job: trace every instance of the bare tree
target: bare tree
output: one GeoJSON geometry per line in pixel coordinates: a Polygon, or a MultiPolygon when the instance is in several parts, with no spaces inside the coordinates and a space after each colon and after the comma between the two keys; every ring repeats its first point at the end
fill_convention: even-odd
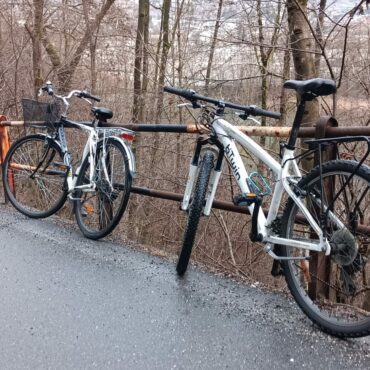
{"type": "Polygon", "coordinates": [[[134,78],[133,85],[134,91],[133,110],[132,121],[136,123],[143,119],[143,115],[145,100],[145,94],[148,83],[148,44],[149,22],[149,0],[139,0],[138,18],[138,22],[136,36],[134,71],[134,78]]]}
{"type": "Polygon", "coordinates": [[[207,66],[205,82],[205,93],[208,94],[209,82],[210,77],[211,73],[213,59],[218,35],[218,32],[221,25],[221,18],[222,12],[223,0],[219,0],[217,13],[215,25],[213,33],[212,41],[211,43],[209,56],[207,66]]]}
{"type": "Polygon", "coordinates": [[[44,0],[33,0],[33,11],[34,15],[33,20],[33,28],[31,28],[26,22],[25,26],[31,38],[32,42],[32,53],[34,88],[34,96],[37,97],[37,92],[41,85],[43,81],[42,72],[42,46],[43,22],[44,0]]]}
{"type": "MultiPolygon", "coordinates": [[[[307,79],[315,77],[315,66],[312,52],[313,48],[312,37],[309,26],[307,22],[307,4],[306,0],[287,0],[288,21],[290,37],[290,42],[295,72],[295,78],[299,80],[307,79]]],[[[307,102],[302,124],[309,125],[313,125],[316,121],[318,117],[318,104],[316,100],[309,102],[307,102]]]]}
{"type": "Polygon", "coordinates": [[[325,16],[325,14],[326,0],[320,0],[318,12],[318,14],[316,26],[316,33],[317,41],[315,48],[316,53],[315,56],[315,70],[317,75],[319,74],[320,70],[320,59],[321,61],[320,45],[322,44],[323,40],[322,33],[323,35],[323,27],[325,16]]]}
{"type": "Polygon", "coordinates": [[[159,123],[163,108],[163,88],[165,79],[167,60],[168,56],[168,52],[170,48],[169,35],[169,18],[171,6],[171,0],[163,0],[162,11],[161,27],[162,43],[162,47],[160,60],[158,81],[157,92],[157,102],[156,107],[155,122],[159,123]]]}
{"type": "MultiPolygon", "coordinates": [[[[274,45],[275,46],[280,33],[282,16],[281,15],[282,6],[279,0],[274,21],[273,30],[271,34],[271,38],[269,42],[270,47],[266,49],[265,46],[265,39],[263,27],[263,21],[261,5],[261,0],[257,0],[256,8],[257,12],[258,22],[258,30],[259,52],[259,64],[261,75],[261,107],[266,110],[267,106],[268,84],[268,76],[269,74],[268,67],[273,57],[274,49],[275,51],[274,45]]],[[[266,126],[266,117],[262,117],[261,122],[261,126],[266,126]]],[[[265,145],[265,137],[262,137],[260,141],[261,145],[265,145]]]]}
{"type": "MultiPolygon", "coordinates": [[[[86,28],[90,37],[89,38],[90,61],[91,88],[92,93],[95,93],[97,81],[96,60],[97,37],[91,29],[90,14],[90,10],[91,4],[90,0],[82,0],[83,11],[86,28]]],[[[96,31],[98,33],[99,26],[96,31]]]]}
{"type": "Polygon", "coordinates": [[[85,27],[85,31],[72,56],[67,60],[63,61],[57,49],[48,35],[45,27],[44,32],[43,43],[58,77],[59,87],[61,91],[65,91],[69,90],[72,82],[72,78],[81,59],[84,52],[89,45],[92,33],[96,32],[103,19],[113,4],[115,0],[106,0],[95,17],[93,22],[85,27]]]}

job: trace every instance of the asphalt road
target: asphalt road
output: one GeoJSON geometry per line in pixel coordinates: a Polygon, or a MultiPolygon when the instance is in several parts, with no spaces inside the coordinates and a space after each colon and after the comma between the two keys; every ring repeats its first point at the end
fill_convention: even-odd
{"type": "Polygon", "coordinates": [[[370,369],[370,338],[343,341],[333,338],[314,328],[292,301],[281,295],[263,292],[255,288],[191,268],[184,279],[176,278],[173,261],[168,261],[107,241],[94,242],[82,238],[77,230],[62,227],[58,219],[30,220],[0,205],[0,369],[265,369],[370,369]]]}

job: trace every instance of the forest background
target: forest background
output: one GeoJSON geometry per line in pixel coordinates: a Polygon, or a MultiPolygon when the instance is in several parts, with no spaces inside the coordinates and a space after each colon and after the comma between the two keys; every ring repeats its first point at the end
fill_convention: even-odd
{"type": "MultiPolygon", "coordinates": [[[[335,96],[320,100],[310,105],[304,119],[306,125],[314,125],[320,115],[334,115],[341,126],[369,126],[370,119],[370,14],[366,0],[285,0],[72,0],[1,0],[0,7],[0,112],[13,120],[22,118],[21,97],[36,97],[38,88],[47,80],[51,80],[60,93],[74,88],[85,89],[102,98],[101,106],[113,109],[115,123],[194,123],[198,111],[177,108],[178,99],[162,92],[164,84],[193,89],[200,93],[243,104],[253,104],[283,114],[279,121],[261,119],[262,126],[290,126],[296,105],[296,96],[282,88],[283,81],[289,79],[330,78],[336,81],[339,90],[335,96]]],[[[268,276],[271,260],[265,254],[261,245],[249,242],[250,217],[213,209],[210,217],[202,220],[193,254],[193,260],[219,272],[235,275],[269,284],[277,284],[268,276]]],[[[134,142],[139,173],[134,185],[179,193],[183,192],[189,163],[197,135],[141,133],[134,142]]],[[[177,203],[132,195],[129,208],[112,237],[125,237],[147,246],[154,253],[166,256],[176,256],[180,248],[186,220],[177,203]]],[[[230,201],[238,192],[230,171],[225,167],[216,198],[230,201]]],[[[89,105],[75,101],[69,117],[79,120],[89,119],[89,105]]],[[[273,180],[265,169],[245,152],[244,158],[248,171],[258,169],[273,186],[273,180]]],[[[279,145],[278,138],[255,138],[276,157],[279,145]]],[[[79,134],[75,132],[69,134],[75,161],[79,159],[79,134]]],[[[12,129],[12,139],[24,134],[25,129],[12,129]]],[[[63,217],[72,217],[70,207],[61,211],[63,217]]],[[[237,124],[246,124],[231,115],[227,118],[237,124]]]]}

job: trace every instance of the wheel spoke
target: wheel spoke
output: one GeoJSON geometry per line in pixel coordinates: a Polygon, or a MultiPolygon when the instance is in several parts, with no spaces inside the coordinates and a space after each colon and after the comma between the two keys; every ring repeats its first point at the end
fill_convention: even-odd
{"type": "MultiPolygon", "coordinates": [[[[122,147],[113,140],[106,140],[106,156],[104,160],[102,148],[100,145],[96,155],[96,166],[93,180],[95,184],[95,191],[89,192],[78,191],[76,197],[81,199],[76,208],[76,219],[80,228],[84,235],[90,238],[95,239],[101,238],[112,231],[119,221],[126,207],[131,186],[131,179],[128,167],[126,155],[122,147]],[[105,164],[106,172],[104,169],[105,164]]],[[[90,165],[87,159],[82,166],[76,185],[89,184],[90,172],[90,165]]]]}
{"type": "MultiPolygon", "coordinates": [[[[307,175],[300,184],[307,193],[306,204],[317,223],[325,228],[326,236],[331,246],[331,255],[326,257],[324,252],[310,252],[310,260],[299,262],[292,260],[283,263],[289,288],[304,312],[324,329],[338,336],[360,336],[370,332],[370,236],[360,231],[359,225],[369,225],[369,216],[370,192],[368,191],[370,182],[370,168],[364,167],[351,178],[352,170],[356,165],[352,162],[341,162],[335,161],[323,166],[323,182],[324,194],[321,194],[320,177],[318,172],[307,175]],[[321,205],[330,210],[332,217],[326,212],[321,216],[321,205]],[[340,222],[345,227],[338,227],[337,218],[340,222]]],[[[294,239],[318,239],[308,222],[302,222],[303,215],[291,199],[284,213],[282,236],[294,239]]],[[[285,246],[283,255],[296,257],[306,256],[307,251],[285,246]]]]}

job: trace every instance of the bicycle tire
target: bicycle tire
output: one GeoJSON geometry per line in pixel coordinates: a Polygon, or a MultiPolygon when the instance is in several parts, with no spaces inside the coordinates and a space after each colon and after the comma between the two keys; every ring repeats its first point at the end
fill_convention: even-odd
{"type": "Polygon", "coordinates": [[[205,202],[209,180],[214,164],[214,154],[208,151],[204,153],[200,166],[192,199],[189,209],[187,224],[185,231],[182,247],[177,264],[176,269],[178,275],[181,276],[186,272],[191,254],[199,222],[205,202]]]}
{"type": "Polygon", "coordinates": [[[66,201],[67,193],[64,188],[64,184],[66,175],[66,171],[60,168],[64,168],[62,151],[57,143],[52,139],[40,134],[26,136],[13,143],[8,152],[3,165],[2,176],[5,194],[7,198],[16,209],[23,214],[31,218],[44,218],[50,216],[58,211],[66,201]],[[41,163],[41,166],[35,174],[34,172],[41,163]]]}
{"type": "MultiPolygon", "coordinates": [[[[98,143],[96,155],[97,160],[94,179],[96,186],[96,190],[87,192],[80,190],[76,191],[74,197],[77,198],[74,203],[75,215],[78,226],[85,237],[96,240],[104,237],[111,233],[119,222],[127,206],[129,198],[132,180],[129,169],[128,158],[126,153],[121,143],[117,140],[110,138],[106,140],[106,148],[108,161],[106,165],[109,169],[109,173],[110,179],[113,183],[113,190],[109,188],[109,184],[104,177],[103,170],[101,166],[101,157],[103,150],[102,142],[98,143]]],[[[76,183],[76,187],[84,184],[89,183],[89,174],[90,168],[89,157],[87,157],[82,164],[76,183]]]]}
{"type": "MultiPolygon", "coordinates": [[[[359,168],[357,172],[345,187],[345,192],[340,192],[340,188],[355,170],[359,162],[336,160],[323,164],[322,171],[324,192],[321,194],[319,166],[315,168],[301,179],[297,187],[303,191],[306,204],[319,225],[319,208],[322,201],[345,226],[340,227],[328,216],[321,224],[321,229],[325,228],[331,247],[331,254],[327,258],[324,252],[309,252],[311,259],[303,262],[290,260],[282,262],[284,272],[287,284],[296,302],[306,315],[322,330],[334,336],[341,337],[358,337],[370,335],[370,268],[369,249],[370,234],[361,225],[369,225],[370,211],[367,209],[370,201],[370,168],[364,165],[359,168]],[[337,193],[339,197],[335,200],[337,193]]],[[[311,239],[313,230],[302,219],[303,215],[291,198],[289,198],[281,220],[281,236],[286,238],[311,239]]],[[[278,250],[282,256],[287,257],[308,255],[303,250],[286,246],[279,246],[278,250]]]]}

